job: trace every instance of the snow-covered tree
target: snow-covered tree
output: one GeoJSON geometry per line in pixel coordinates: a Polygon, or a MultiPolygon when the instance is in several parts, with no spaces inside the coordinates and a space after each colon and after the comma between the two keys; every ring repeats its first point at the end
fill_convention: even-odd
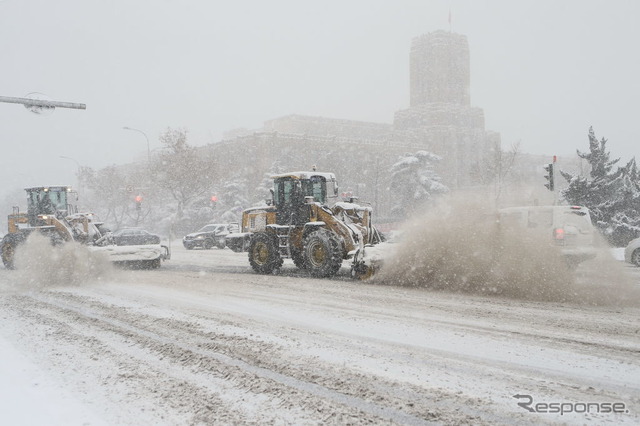
{"type": "Polygon", "coordinates": [[[274,185],[273,180],[271,176],[286,172],[284,168],[276,159],[272,164],[268,172],[264,173],[263,178],[260,183],[260,185],[255,188],[255,192],[252,196],[255,200],[255,204],[259,205],[264,204],[265,200],[272,198],[271,194],[271,190],[273,190],[274,185]]]}
{"type": "Polygon", "coordinates": [[[247,184],[244,178],[237,177],[235,178],[230,178],[221,185],[218,189],[218,200],[215,213],[216,220],[222,222],[239,222],[241,219],[242,211],[251,205],[247,195],[247,184]]]}
{"type": "Polygon", "coordinates": [[[611,202],[607,204],[609,214],[611,214],[611,219],[605,229],[605,235],[611,244],[618,246],[626,246],[631,239],[640,236],[640,182],[636,162],[632,158],[621,170],[620,177],[617,179],[615,187],[616,195],[611,202]]]}
{"type": "Polygon", "coordinates": [[[151,169],[154,184],[156,191],[165,193],[173,198],[176,203],[176,218],[180,220],[191,203],[201,201],[201,199],[208,199],[216,173],[212,166],[215,163],[205,158],[193,147],[187,143],[187,131],[183,129],[174,129],[168,128],[166,132],[159,137],[165,148],[162,153],[155,157],[151,169]]]}
{"type": "Polygon", "coordinates": [[[391,180],[390,187],[395,199],[395,203],[392,209],[392,213],[400,217],[406,217],[419,206],[431,203],[440,195],[448,192],[449,188],[441,183],[441,178],[434,170],[434,163],[441,161],[441,157],[432,153],[422,150],[412,154],[408,153],[400,157],[398,161],[391,166],[391,180]]]}
{"type": "Polygon", "coordinates": [[[88,167],[82,167],[78,173],[78,179],[83,189],[79,202],[83,211],[88,210],[97,214],[100,219],[115,229],[128,226],[140,226],[149,215],[151,211],[147,208],[138,211],[135,206],[135,196],[140,194],[137,190],[145,185],[145,174],[136,169],[128,170],[114,166],[110,166],[96,171],[88,167]],[[135,188],[136,192],[132,192],[135,188]]]}
{"type": "Polygon", "coordinates": [[[563,198],[570,204],[586,206],[590,209],[593,223],[613,245],[620,246],[625,245],[632,238],[640,233],[640,185],[635,158],[625,165],[614,170],[614,166],[618,163],[619,159],[612,160],[606,147],[607,139],[598,140],[591,126],[589,130],[589,153],[577,151],[579,157],[587,161],[590,167],[589,177],[582,176],[560,171],[561,175],[566,179],[569,185],[562,193],[563,198]]]}

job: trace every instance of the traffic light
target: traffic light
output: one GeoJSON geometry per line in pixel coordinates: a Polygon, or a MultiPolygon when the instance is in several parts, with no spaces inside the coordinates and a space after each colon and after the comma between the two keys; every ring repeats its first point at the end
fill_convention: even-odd
{"type": "Polygon", "coordinates": [[[143,198],[141,195],[137,195],[135,198],[136,208],[136,210],[141,210],[141,205],[143,198]]]}
{"type": "Polygon", "coordinates": [[[211,208],[215,208],[216,206],[218,201],[218,197],[216,195],[212,195],[210,198],[210,206],[211,208]]]}
{"type": "Polygon", "coordinates": [[[554,163],[550,163],[546,166],[544,166],[544,170],[548,173],[544,176],[547,181],[549,182],[544,185],[551,191],[554,191],[554,163]]]}

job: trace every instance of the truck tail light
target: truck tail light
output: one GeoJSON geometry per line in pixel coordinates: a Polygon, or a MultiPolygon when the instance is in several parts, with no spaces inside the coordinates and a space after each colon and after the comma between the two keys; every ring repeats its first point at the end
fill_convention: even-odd
{"type": "Polygon", "coordinates": [[[555,242],[559,245],[563,245],[564,243],[565,236],[565,232],[563,228],[555,228],[553,231],[553,238],[555,242]]]}

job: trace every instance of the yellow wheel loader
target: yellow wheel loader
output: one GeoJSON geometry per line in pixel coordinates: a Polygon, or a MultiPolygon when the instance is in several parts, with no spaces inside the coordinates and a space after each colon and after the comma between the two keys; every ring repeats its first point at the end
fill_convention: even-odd
{"type": "Polygon", "coordinates": [[[77,199],[77,195],[69,186],[52,186],[27,188],[27,212],[20,212],[18,207],[13,207],[13,213],[8,216],[8,233],[4,236],[0,245],[1,255],[3,263],[7,269],[15,269],[15,255],[21,244],[25,242],[29,235],[34,232],[38,232],[50,238],[52,244],[56,245],[71,241],[75,241],[87,246],[93,251],[106,253],[111,261],[117,263],[128,263],[144,267],[155,268],[159,267],[162,260],[170,259],[170,253],[168,247],[158,244],[139,246],[116,246],[110,231],[100,222],[96,221],[96,217],[91,213],[79,213],[76,206],[69,203],[73,198],[77,199]]]}
{"type": "Polygon", "coordinates": [[[354,199],[347,201],[338,201],[338,188],[334,173],[306,172],[293,172],[272,176],[274,183],[272,198],[266,206],[248,209],[243,212],[241,232],[227,235],[226,245],[236,252],[248,252],[249,262],[256,273],[271,274],[281,267],[285,258],[292,259],[295,265],[316,277],[329,277],[335,275],[341,267],[343,260],[351,259],[351,273],[354,278],[367,278],[373,272],[364,262],[364,252],[367,247],[381,242],[382,238],[372,223],[372,208],[355,204],[354,199]]]}

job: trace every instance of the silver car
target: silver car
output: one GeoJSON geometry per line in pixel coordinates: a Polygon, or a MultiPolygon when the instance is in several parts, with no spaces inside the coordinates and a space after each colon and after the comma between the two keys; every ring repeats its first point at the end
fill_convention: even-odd
{"type": "Polygon", "coordinates": [[[198,247],[205,249],[210,249],[216,246],[220,249],[224,249],[226,245],[225,239],[226,235],[233,231],[230,224],[209,224],[194,233],[191,233],[183,237],[183,245],[188,250],[198,247]]]}

